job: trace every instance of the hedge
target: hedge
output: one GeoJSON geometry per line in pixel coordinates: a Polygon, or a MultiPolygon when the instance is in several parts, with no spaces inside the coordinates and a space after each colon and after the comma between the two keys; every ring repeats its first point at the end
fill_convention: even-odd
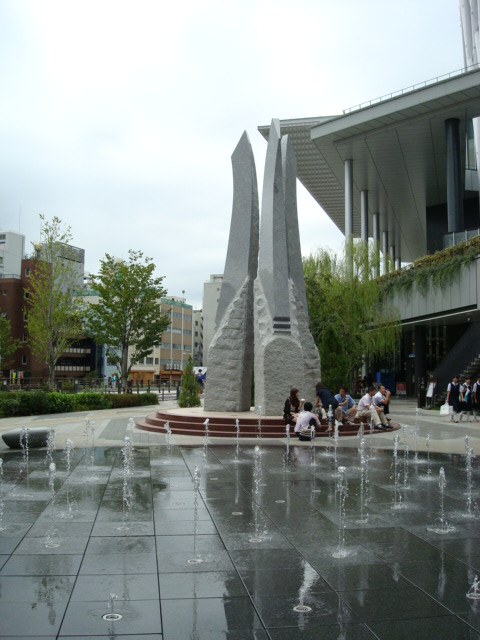
{"type": "Polygon", "coordinates": [[[108,394],[93,392],[87,392],[75,394],[37,391],[16,391],[12,392],[0,392],[0,417],[8,417],[62,413],[67,413],[77,411],[97,410],[113,408],[123,408],[153,405],[158,403],[158,397],[155,393],[135,394],[108,394]]]}

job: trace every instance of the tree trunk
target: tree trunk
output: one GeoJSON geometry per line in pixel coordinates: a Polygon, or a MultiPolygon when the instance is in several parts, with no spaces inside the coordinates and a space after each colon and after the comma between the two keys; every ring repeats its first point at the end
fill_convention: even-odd
{"type": "Polygon", "coordinates": [[[54,390],[55,382],[55,365],[51,363],[49,363],[49,380],[48,387],[49,385],[49,390],[52,391],[54,390]]]}
{"type": "Polygon", "coordinates": [[[124,349],[123,348],[122,355],[121,379],[122,381],[122,392],[126,392],[127,387],[128,371],[128,348],[124,349]]]}

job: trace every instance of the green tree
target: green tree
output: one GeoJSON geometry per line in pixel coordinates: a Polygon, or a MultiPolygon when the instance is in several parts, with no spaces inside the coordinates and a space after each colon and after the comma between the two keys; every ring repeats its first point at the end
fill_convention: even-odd
{"type": "Polygon", "coordinates": [[[73,342],[83,336],[82,311],[82,302],[75,294],[82,286],[83,271],[80,271],[79,264],[75,259],[75,248],[69,245],[72,238],[69,227],[63,228],[62,221],[55,216],[50,223],[41,215],[41,231],[40,242],[34,245],[36,257],[29,279],[29,299],[25,310],[28,333],[28,340],[32,354],[38,359],[46,363],[49,369],[49,388],[53,390],[55,382],[55,367],[59,358],[73,342]]]}
{"type": "Polygon", "coordinates": [[[10,321],[6,318],[0,316],[0,374],[3,370],[3,367],[9,364],[9,359],[21,345],[21,341],[12,337],[10,321]]]}
{"type": "Polygon", "coordinates": [[[123,388],[125,389],[131,367],[150,354],[154,346],[160,345],[163,333],[169,324],[168,315],[161,312],[160,299],[167,294],[162,285],[163,277],[154,277],[155,266],[150,258],[144,257],[142,252],[130,250],[128,261],[119,261],[107,253],[100,264],[99,274],[92,277],[92,287],[99,296],[98,302],[90,305],[86,313],[88,329],[98,344],[106,345],[108,357],[115,362],[121,377],[123,388]]]}
{"type": "Polygon", "coordinates": [[[378,251],[374,248],[368,248],[362,243],[350,243],[341,256],[325,248],[304,259],[304,273],[311,332],[320,353],[322,368],[322,378],[325,384],[335,392],[342,385],[352,385],[354,378],[364,362],[393,355],[398,344],[401,332],[398,310],[381,303],[380,291],[377,280],[372,277],[372,270],[378,259],[378,251]]]}
{"type": "Polygon", "coordinates": [[[194,364],[193,359],[190,355],[184,369],[178,404],[182,408],[200,406],[201,403],[199,395],[199,385],[195,377],[193,368],[194,364]]]}

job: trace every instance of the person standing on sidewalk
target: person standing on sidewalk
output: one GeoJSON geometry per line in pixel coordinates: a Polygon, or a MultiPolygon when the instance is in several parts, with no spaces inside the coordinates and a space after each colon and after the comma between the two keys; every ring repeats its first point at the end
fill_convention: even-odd
{"type": "Polygon", "coordinates": [[[453,409],[453,413],[451,417],[450,416],[450,420],[458,424],[457,412],[460,407],[460,386],[458,382],[458,375],[455,374],[452,379],[452,382],[449,383],[447,389],[447,396],[446,401],[453,409]]]}
{"type": "Polygon", "coordinates": [[[470,423],[472,420],[473,398],[472,394],[471,381],[470,377],[467,377],[464,382],[460,387],[461,406],[460,421],[463,419],[464,414],[467,414],[467,419],[470,423]]]}
{"type": "Polygon", "coordinates": [[[477,419],[477,414],[480,410],[480,374],[478,374],[477,379],[473,386],[473,416],[474,414],[473,422],[479,422],[478,417],[477,419]]]}

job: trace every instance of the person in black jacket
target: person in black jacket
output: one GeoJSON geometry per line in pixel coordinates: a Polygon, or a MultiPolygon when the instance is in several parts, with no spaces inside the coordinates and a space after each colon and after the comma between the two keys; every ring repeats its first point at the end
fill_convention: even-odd
{"type": "Polygon", "coordinates": [[[321,407],[328,413],[329,407],[331,406],[336,420],[342,423],[342,408],[340,407],[338,402],[330,390],[320,381],[316,385],[316,400],[315,407],[321,407]]]}

